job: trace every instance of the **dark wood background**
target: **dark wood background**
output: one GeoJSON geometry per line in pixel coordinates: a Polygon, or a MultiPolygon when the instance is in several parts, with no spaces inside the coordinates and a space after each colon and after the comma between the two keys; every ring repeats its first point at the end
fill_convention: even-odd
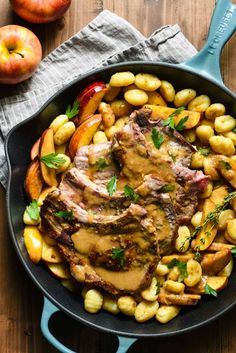
{"type": "MultiPolygon", "coordinates": [[[[212,12],[215,4],[215,0],[131,0],[73,0],[70,8],[63,19],[47,25],[32,25],[20,19],[12,13],[8,0],[0,0],[0,26],[11,24],[18,24],[32,29],[40,39],[43,47],[43,55],[45,56],[61,43],[77,32],[97,15],[102,9],[108,9],[125,18],[140,30],[144,35],[148,36],[157,28],[165,24],[173,24],[178,23],[186,36],[199,50],[205,41],[212,12]]],[[[56,352],[42,336],[39,325],[42,306],[42,296],[38,289],[31,282],[24,271],[15,253],[9,237],[6,219],[5,200],[5,190],[0,186],[0,327],[0,353],[51,353],[56,352]]],[[[219,320],[192,333],[182,336],[159,340],[140,340],[128,351],[131,353],[146,352],[187,353],[236,353],[236,308],[219,320]]],[[[116,351],[117,341],[114,336],[97,332],[77,323],[60,313],[55,316],[52,321],[52,329],[60,340],[66,343],[70,348],[82,353],[112,353],[116,351]]],[[[222,56],[222,70],[225,84],[236,93],[236,35],[234,35],[224,49],[222,56]]],[[[1,95],[5,95],[4,88],[0,87],[1,95]]]]}

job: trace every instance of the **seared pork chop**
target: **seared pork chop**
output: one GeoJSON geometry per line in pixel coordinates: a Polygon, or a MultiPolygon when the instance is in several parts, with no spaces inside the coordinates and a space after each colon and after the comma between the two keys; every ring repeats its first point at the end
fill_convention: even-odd
{"type": "Polygon", "coordinates": [[[50,236],[56,240],[62,252],[70,265],[71,273],[78,281],[102,288],[112,294],[131,293],[138,292],[149,284],[160,255],[169,254],[173,249],[173,242],[179,225],[188,222],[195,211],[198,193],[203,192],[208,182],[208,178],[201,172],[193,171],[189,169],[192,154],[195,149],[177,132],[163,126],[161,121],[150,121],[151,111],[142,109],[131,114],[129,123],[115,135],[112,142],[81,147],[78,149],[74,162],[76,166],[66,173],[58,188],[48,195],[41,208],[42,227],[50,236]],[[152,139],[153,127],[164,136],[164,141],[159,150],[155,146],[152,139]],[[116,190],[110,196],[106,186],[113,176],[117,178],[116,190]],[[135,194],[135,198],[124,192],[127,184],[135,194]],[[62,210],[62,217],[58,216],[62,210]]]}

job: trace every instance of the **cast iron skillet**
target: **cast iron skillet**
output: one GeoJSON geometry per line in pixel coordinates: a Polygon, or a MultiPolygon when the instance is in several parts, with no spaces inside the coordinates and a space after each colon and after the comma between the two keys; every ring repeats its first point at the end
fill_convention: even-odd
{"type": "Polygon", "coordinates": [[[61,344],[51,333],[48,327],[49,319],[56,311],[61,310],[77,320],[94,328],[119,335],[120,345],[117,352],[125,353],[133,342],[139,337],[161,337],[179,334],[189,331],[208,323],[222,315],[236,304],[236,269],[232,275],[229,284],[219,296],[217,300],[204,299],[196,307],[189,310],[184,309],[176,319],[165,325],[160,325],[155,320],[142,324],[137,323],[133,320],[122,316],[114,316],[104,311],[96,315],[89,314],[83,310],[82,301],[67,290],[40,265],[34,265],[30,260],[24,247],[22,234],[23,230],[22,215],[27,203],[27,199],[24,190],[24,180],[26,169],[29,163],[29,157],[30,147],[55,116],[64,111],[66,107],[76,96],[81,89],[91,82],[99,80],[107,82],[112,74],[118,71],[148,72],[155,74],[162,79],[171,81],[177,90],[190,87],[196,89],[199,94],[206,94],[210,96],[213,102],[220,102],[226,105],[227,113],[236,117],[236,96],[225,87],[221,79],[219,62],[221,49],[236,29],[236,6],[232,4],[230,0],[218,0],[212,20],[207,42],[202,50],[196,56],[186,63],[179,65],[149,62],[131,62],[116,64],[96,70],[74,81],[55,95],[33,116],[11,130],[7,138],[5,146],[10,176],[7,191],[7,211],[11,235],[16,251],[26,270],[32,279],[42,291],[45,299],[41,322],[41,328],[46,338],[60,351],[66,353],[74,353],[61,344]]]}

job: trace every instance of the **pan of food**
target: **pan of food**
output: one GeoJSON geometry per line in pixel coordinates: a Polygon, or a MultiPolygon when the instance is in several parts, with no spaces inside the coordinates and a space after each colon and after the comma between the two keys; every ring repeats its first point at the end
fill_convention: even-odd
{"type": "Polygon", "coordinates": [[[73,353],[57,340],[49,330],[49,319],[59,309],[85,325],[118,335],[120,345],[117,352],[124,353],[137,338],[157,338],[184,333],[206,324],[217,318],[236,304],[236,273],[233,260],[236,251],[236,95],[223,85],[219,63],[221,50],[236,28],[236,6],[228,0],[218,0],[212,19],[207,41],[203,49],[189,61],[179,65],[155,62],[126,62],[100,68],[75,80],[52,97],[37,113],[11,130],[7,138],[5,147],[9,170],[9,181],[7,191],[7,210],[11,236],[17,253],[25,269],[44,295],[44,305],[41,322],[42,333],[60,352],[73,353]]]}

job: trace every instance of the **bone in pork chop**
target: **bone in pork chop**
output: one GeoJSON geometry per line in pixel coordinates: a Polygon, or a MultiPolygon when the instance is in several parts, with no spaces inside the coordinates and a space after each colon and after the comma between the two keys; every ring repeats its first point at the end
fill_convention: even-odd
{"type": "Polygon", "coordinates": [[[70,265],[71,273],[78,281],[102,288],[112,294],[131,293],[138,292],[149,284],[160,255],[169,254],[173,249],[173,243],[178,225],[188,222],[195,211],[197,200],[197,194],[204,191],[209,179],[201,172],[191,171],[189,167],[194,148],[177,132],[162,126],[162,121],[150,121],[151,111],[142,109],[131,114],[129,123],[115,135],[112,142],[95,145],[85,146],[78,149],[74,162],[76,166],[66,173],[58,188],[48,195],[41,208],[42,228],[56,240],[62,252],[70,265]],[[164,136],[164,141],[159,150],[155,147],[151,137],[153,127],[164,136]],[[115,176],[117,177],[117,188],[113,194],[109,195],[106,184],[115,176]],[[124,193],[124,189],[127,185],[135,191],[136,195],[135,203],[133,198],[124,193]],[[69,218],[57,217],[60,211],[70,214],[69,218]]]}

